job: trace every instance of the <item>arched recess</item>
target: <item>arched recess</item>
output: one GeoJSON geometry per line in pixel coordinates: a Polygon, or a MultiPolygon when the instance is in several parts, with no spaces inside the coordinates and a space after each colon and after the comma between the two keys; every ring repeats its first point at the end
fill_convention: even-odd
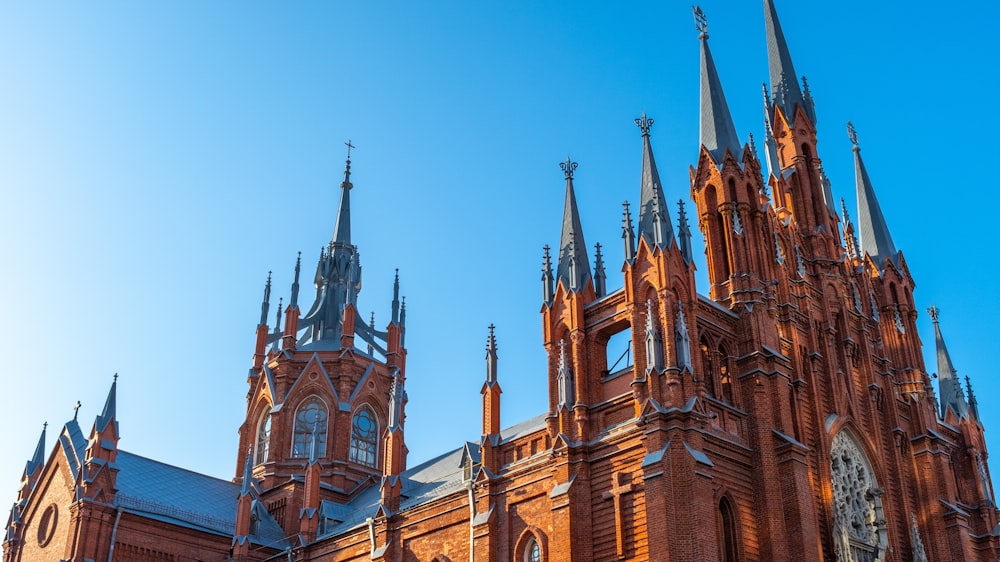
{"type": "Polygon", "coordinates": [[[727,496],[723,496],[719,503],[717,514],[718,533],[720,552],[720,562],[737,562],[740,560],[739,551],[739,539],[738,535],[739,531],[738,518],[732,502],[727,496]]]}
{"type": "Polygon", "coordinates": [[[705,209],[708,216],[709,246],[708,252],[711,283],[717,284],[729,281],[730,273],[728,244],[726,239],[727,229],[726,220],[719,206],[717,191],[714,185],[708,185],[705,189],[705,209]],[[712,249],[713,241],[715,246],[719,251],[717,255],[712,249]]]}
{"type": "Polygon", "coordinates": [[[254,464],[257,465],[267,462],[270,448],[271,418],[271,408],[269,404],[265,403],[262,413],[258,418],[256,429],[256,443],[254,453],[254,464]]]}
{"type": "Polygon", "coordinates": [[[543,562],[547,559],[545,537],[538,528],[530,527],[523,531],[516,544],[515,549],[514,562],[543,562]]]}
{"type": "Polygon", "coordinates": [[[718,353],[717,357],[718,365],[717,369],[719,385],[719,398],[727,403],[734,404],[733,381],[732,367],[730,361],[730,353],[726,342],[721,342],[718,347],[718,353]]]}
{"type": "Polygon", "coordinates": [[[887,527],[881,498],[883,493],[864,447],[849,428],[843,428],[834,436],[831,446],[831,469],[833,513],[833,543],[838,562],[882,562],[887,553],[887,527]]]}
{"type": "Polygon", "coordinates": [[[314,446],[316,458],[323,458],[326,454],[329,417],[329,409],[325,401],[315,394],[308,396],[300,402],[295,412],[291,456],[295,458],[308,458],[311,454],[314,446]]]}
{"type": "Polygon", "coordinates": [[[350,461],[371,468],[376,466],[378,455],[379,421],[373,409],[368,404],[363,404],[356,409],[352,417],[349,457],[350,461]]]}

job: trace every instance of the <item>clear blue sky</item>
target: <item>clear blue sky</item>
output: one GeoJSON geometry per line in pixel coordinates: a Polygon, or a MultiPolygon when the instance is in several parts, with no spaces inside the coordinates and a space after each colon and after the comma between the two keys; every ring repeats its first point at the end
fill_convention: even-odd
{"type": "MultiPolygon", "coordinates": [[[[358,147],[354,155],[353,232],[365,270],[359,308],[388,320],[393,270],[399,268],[408,306],[408,441],[411,465],[478,435],[487,325],[497,324],[504,426],[545,411],[547,393],[539,314],[541,246],[558,244],[564,185],[558,165],[569,154],[580,163],[576,185],[587,242],[605,244],[610,289],[621,286],[620,203],[638,199],[641,143],[632,120],[644,111],[656,120],[652,141],[668,198],[688,200],[688,169],[698,155],[698,40],[687,2],[529,2],[177,2],[7,2],[0,5],[0,205],[3,383],[0,399],[0,507],[5,515],[44,421],[51,423],[48,447],[79,399],[85,431],[99,411],[115,371],[120,373],[118,407],[123,449],[227,479],[236,473],[237,429],[244,416],[246,384],[264,279],[274,269],[275,296],[287,296],[296,252],[302,250],[308,279],[320,246],[330,239],[347,138],[358,147]]],[[[852,119],[891,231],[916,280],[920,330],[932,362],[933,332],[924,308],[935,303],[959,374],[973,376],[991,442],[1000,430],[995,369],[996,329],[992,284],[1000,275],[995,249],[997,178],[988,167],[998,129],[995,4],[958,0],[943,11],[939,3],[805,2],[777,1],[797,71],[808,76],[818,113],[819,151],[836,194],[854,208],[853,163],[844,123],[852,119]]],[[[725,2],[705,2],[714,54],[738,131],[762,137],[761,84],[767,77],[761,1],[725,2]]],[[[700,291],[706,292],[701,240],[697,235],[700,291]]]]}

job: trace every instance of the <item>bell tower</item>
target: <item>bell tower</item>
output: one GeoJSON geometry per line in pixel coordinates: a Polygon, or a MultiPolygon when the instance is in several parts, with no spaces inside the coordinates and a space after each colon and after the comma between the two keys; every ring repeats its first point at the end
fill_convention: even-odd
{"type": "Polygon", "coordinates": [[[303,315],[298,306],[301,257],[296,260],[292,287],[283,330],[279,327],[282,313],[279,309],[273,332],[266,324],[271,290],[270,278],[265,291],[253,365],[249,373],[246,418],[240,429],[236,481],[254,480],[249,488],[289,535],[316,533],[316,512],[324,501],[345,503],[367,483],[405,471],[406,448],[402,430],[405,419],[405,299],[401,305],[397,270],[388,324],[382,330],[358,313],[358,296],[361,289],[361,269],[358,248],[352,241],[350,195],[352,188],[350,150],[355,147],[348,142],[348,152],[332,240],[321,249],[314,279],[315,295],[312,305],[303,315]]]}

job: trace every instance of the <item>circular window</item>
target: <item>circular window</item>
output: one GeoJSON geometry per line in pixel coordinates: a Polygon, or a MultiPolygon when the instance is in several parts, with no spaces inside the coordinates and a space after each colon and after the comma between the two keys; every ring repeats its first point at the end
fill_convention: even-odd
{"type": "Polygon", "coordinates": [[[51,542],[56,530],[58,519],[58,507],[53,503],[46,508],[39,521],[38,530],[38,542],[41,547],[45,547],[51,542]]]}

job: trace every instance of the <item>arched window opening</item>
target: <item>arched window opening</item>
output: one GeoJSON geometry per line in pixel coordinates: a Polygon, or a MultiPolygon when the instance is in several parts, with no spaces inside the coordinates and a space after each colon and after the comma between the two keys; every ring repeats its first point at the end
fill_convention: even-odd
{"type": "Polygon", "coordinates": [[[315,457],[320,458],[326,455],[328,411],[324,402],[318,396],[310,396],[301,403],[296,413],[293,440],[292,457],[299,458],[309,458],[315,446],[315,457]]]}
{"type": "Polygon", "coordinates": [[[875,562],[887,550],[887,529],[881,501],[882,490],[878,485],[872,468],[860,445],[846,429],[834,436],[831,449],[831,471],[833,495],[833,529],[834,547],[838,562],[875,562]]]}
{"type": "Polygon", "coordinates": [[[363,406],[354,413],[352,424],[349,455],[351,461],[368,467],[376,467],[378,427],[378,423],[372,411],[367,406],[363,406]]]}
{"type": "Polygon", "coordinates": [[[633,365],[632,342],[632,331],[631,326],[626,326],[625,328],[610,336],[607,342],[606,349],[606,362],[607,368],[604,376],[610,376],[631,369],[633,365]]]}
{"type": "Polygon", "coordinates": [[[255,464],[262,464],[267,461],[269,451],[271,423],[271,415],[268,410],[263,415],[258,424],[256,449],[255,450],[255,464]]]}
{"type": "Polygon", "coordinates": [[[523,562],[541,562],[542,558],[541,547],[537,540],[533,537],[528,539],[525,545],[523,556],[523,562]]]}
{"type": "Polygon", "coordinates": [[[720,542],[720,562],[738,562],[739,558],[738,549],[736,516],[731,504],[727,498],[723,498],[720,502],[718,516],[718,534],[720,542]]]}
{"type": "Polygon", "coordinates": [[[715,382],[715,370],[712,358],[712,352],[705,339],[702,339],[699,346],[701,354],[703,378],[705,382],[706,390],[709,396],[716,397],[715,382]]]}
{"type": "Polygon", "coordinates": [[[733,403],[732,382],[732,378],[729,366],[729,354],[724,345],[720,345],[718,349],[718,354],[719,368],[718,366],[721,399],[729,403],[733,403]]]}

